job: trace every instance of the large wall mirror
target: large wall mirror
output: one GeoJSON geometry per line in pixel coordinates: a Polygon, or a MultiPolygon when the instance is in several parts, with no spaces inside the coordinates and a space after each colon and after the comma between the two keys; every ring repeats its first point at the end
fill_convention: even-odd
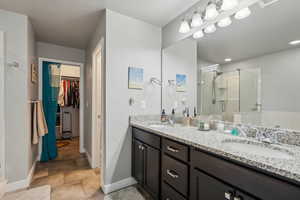
{"type": "Polygon", "coordinates": [[[269,127],[277,127],[295,130],[300,130],[300,40],[300,14],[299,9],[300,1],[288,0],[281,0],[270,6],[263,8],[256,4],[251,5],[251,15],[244,19],[238,20],[231,16],[232,22],[229,26],[221,28],[216,24],[217,30],[212,33],[204,33],[203,37],[196,39],[191,36],[163,49],[162,55],[163,83],[162,107],[169,113],[174,108],[179,115],[187,106],[192,114],[195,110],[198,116],[208,117],[212,116],[225,121],[258,125],[269,127]]]}

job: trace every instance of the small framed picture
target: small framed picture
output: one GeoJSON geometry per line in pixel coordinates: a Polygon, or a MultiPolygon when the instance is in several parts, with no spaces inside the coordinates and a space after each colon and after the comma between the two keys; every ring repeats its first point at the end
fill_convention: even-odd
{"type": "Polygon", "coordinates": [[[37,66],[35,64],[31,64],[31,79],[32,83],[37,83],[38,79],[38,75],[37,66]]]}
{"type": "Polygon", "coordinates": [[[131,89],[143,89],[144,82],[143,80],[144,70],[143,68],[129,67],[128,70],[128,88],[131,89]]]}
{"type": "Polygon", "coordinates": [[[186,75],[182,74],[176,74],[176,91],[179,92],[185,92],[186,90],[186,75]]]}

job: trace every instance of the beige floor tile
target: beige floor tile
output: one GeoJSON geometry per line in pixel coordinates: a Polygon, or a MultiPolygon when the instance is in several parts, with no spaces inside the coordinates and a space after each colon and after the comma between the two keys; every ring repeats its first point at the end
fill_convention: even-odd
{"type": "Polygon", "coordinates": [[[40,178],[45,177],[49,175],[48,168],[38,168],[40,169],[36,169],[34,175],[33,176],[33,180],[40,178]]]}
{"type": "Polygon", "coordinates": [[[51,194],[51,200],[80,200],[87,199],[84,192],[83,191],[81,184],[75,184],[71,185],[63,185],[59,187],[53,189],[53,190],[51,194]]]}
{"type": "Polygon", "coordinates": [[[94,169],[88,169],[84,170],[75,170],[65,173],[65,183],[70,183],[83,180],[83,179],[91,177],[96,176],[96,175],[93,170],[94,169]]]}
{"type": "Polygon", "coordinates": [[[100,176],[93,176],[86,178],[81,181],[82,186],[84,191],[87,196],[89,196],[89,197],[94,195],[101,190],[100,187],[100,176]]]}
{"type": "Polygon", "coordinates": [[[64,184],[64,175],[63,173],[59,173],[54,175],[49,176],[36,179],[31,183],[31,187],[35,187],[45,185],[50,185],[52,189],[53,188],[56,188],[54,187],[60,186],[64,184]]]}

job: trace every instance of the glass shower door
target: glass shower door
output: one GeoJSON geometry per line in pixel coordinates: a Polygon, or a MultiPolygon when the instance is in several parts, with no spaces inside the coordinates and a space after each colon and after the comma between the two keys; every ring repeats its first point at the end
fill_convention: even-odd
{"type": "Polygon", "coordinates": [[[261,89],[261,84],[260,69],[245,69],[240,71],[240,112],[260,112],[261,110],[261,97],[260,93],[261,89]]]}

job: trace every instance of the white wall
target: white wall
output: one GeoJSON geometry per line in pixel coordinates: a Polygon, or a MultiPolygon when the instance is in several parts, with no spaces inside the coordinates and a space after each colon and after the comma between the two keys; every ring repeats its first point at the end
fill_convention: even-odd
{"type": "Polygon", "coordinates": [[[5,103],[6,149],[6,179],[10,182],[18,181],[27,178],[28,173],[32,165],[33,155],[31,144],[31,137],[29,119],[29,107],[28,100],[36,93],[31,85],[29,85],[28,77],[30,68],[29,64],[34,56],[34,36],[29,24],[28,17],[26,16],[2,10],[0,10],[0,30],[4,30],[6,37],[6,63],[19,62],[19,68],[16,68],[5,66],[5,103]]]}
{"type": "MultiPolygon", "coordinates": [[[[87,152],[91,157],[92,155],[92,76],[93,78],[92,69],[92,63],[93,57],[92,57],[94,49],[95,49],[102,37],[106,42],[106,11],[102,11],[99,21],[98,25],[95,30],[93,35],[92,36],[87,49],[86,52],[86,59],[84,71],[84,81],[85,79],[84,87],[85,85],[84,92],[85,103],[84,108],[84,147],[87,152]]],[[[104,48],[102,60],[103,62],[103,66],[105,69],[105,46],[104,48]]],[[[105,73],[103,73],[103,76],[102,80],[103,84],[101,85],[105,85],[105,73]]]]}
{"type": "Polygon", "coordinates": [[[36,48],[35,34],[32,25],[28,19],[27,21],[27,53],[27,86],[27,113],[26,117],[27,121],[27,129],[28,133],[27,135],[28,153],[29,157],[28,164],[28,172],[29,172],[34,163],[37,159],[38,153],[38,145],[32,145],[31,138],[33,137],[31,136],[32,130],[32,104],[28,102],[32,101],[30,100],[35,100],[39,99],[39,95],[38,93],[39,89],[39,85],[37,81],[37,83],[32,83],[31,78],[31,64],[35,64],[37,71],[38,69],[38,64],[36,48]]]}
{"type": "MultiPolygon", "coordinates": [[[[175,108],[177,113],[181,113],[185,107],[189,107],[190,111],[192,115],[194,107],[197,107],[197,44],[195,40],[186,39],[179,42],[163,50],[162,57],[163,88],[162,108],[166,110],[167,113],[171,113],[172,109],[175,108]],[[176,92],[176,86],[169,86],[168,80],[176,80],[176,74],[185,74],[187,77],[187,83],[186,92],[176,92]],[[187,104],[182,104],[183,100],[185,100],[187,104]]],[[[173,83],[176,84],[176,82],[173,83]]]]}
{"type": "Polygon", "coordinates": [[[149,86],[148,83],[151,77],[161,78],[161,29],[139,20],[131,18],[109,10],[107,10],[107,16],[106,63],[106,165],[105,184],[113,183],[131,177],[131,132],[128,125],[129,116],[137,114],[159,114],[161,107],[161,90],[159,86],[149,86]],[[145,90],[133,90],[128,89],[128,66],[144,68],[144,72],[145,90]],[[135,98],[136,106],[129,107],[129,97],[135,98]],[[146,108],[141,108],[141,100],[146,100],[146,108]]]}
{"type": "Polygon", "coordinates": [[[77,49],[63,46],[56,45],[48,43],[42,42],[37,42],[37,51],[38,57],[61,60],[68,61],[83,63],[85,62],[85,51],[81,49],[77,49]]]}
{"type": "Polygon", "coordinates": [[[105,89],[105,125],[105,144],[104,155],[105,161],[104,172],[105,170],[104,184],[109,185],[131,177],[131,132],[129,129],[129,116],[136,114],[159,114],[161,106],[161,91],[159,86],[155,86],[149,85],[150,78],[155,77],[160,79],[161,75],[161,29],[152,25],[146,23],[117,13],[107,9],[102,15],[97,28],[92,38],[87,52],[86,67],[85,72],[86,88],[85,99],[86,97],[85,114],[86,123],[85,130],[86,132],[85,147],[88,152],[91,152],[91,119],[92,79],[92,52],[102,37],[104,40],[105,46],[103,54],[104,74],[103,78],[105,89]],[[132,90],[128,89],[128,66],[132,66],[144,68],[145,90],[132,90]],[[129,97],[134,97],[136,103],[133,107],[129,107],[129,97]],[[141,108],[141,101],[146,101],[146,108],[141,108]]]}
{"type": "MultiPolygon", "coordinates": [[[[3,33],[0,29],[0,131],[1,129],[0,134],[0,183],[2,178],[3,180],[5,173],[5,115],[4,111],[5,105],[4,99],[5,89],[5,74],[4,76],[5,70],[4,71],[5,63],[5,52],[4,35],[4,31],[3,33]]],[[[0,189],[0,199],[1,197],[1,187],[0,189]]]]}

